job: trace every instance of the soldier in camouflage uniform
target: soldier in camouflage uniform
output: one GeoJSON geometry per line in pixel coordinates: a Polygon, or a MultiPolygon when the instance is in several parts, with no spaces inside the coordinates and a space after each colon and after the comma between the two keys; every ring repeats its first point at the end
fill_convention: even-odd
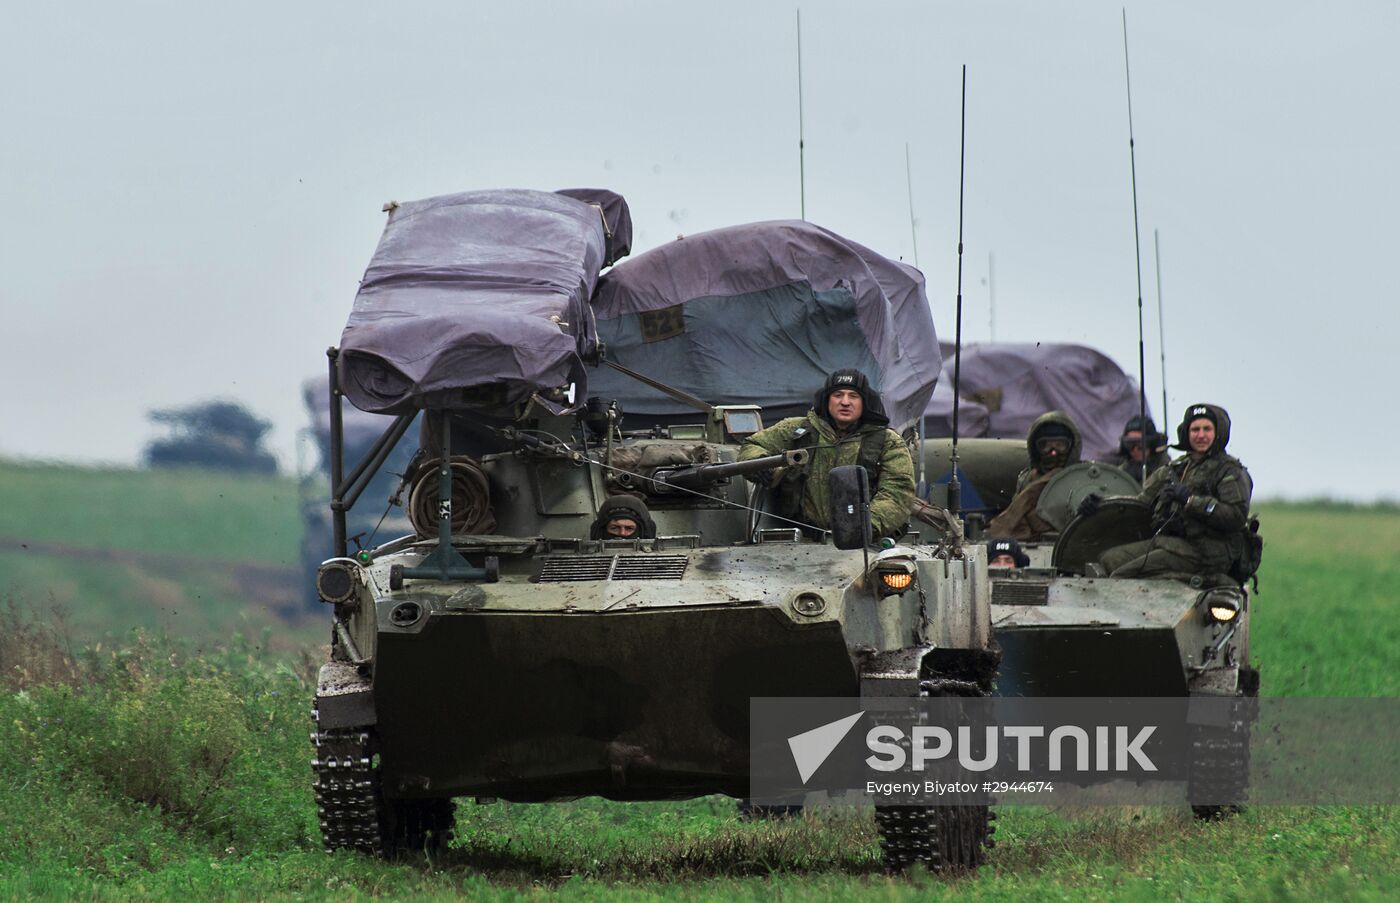
{"type": "Polygon", "coordinates": [[[1144,440],[1150,450],[1146,470],[1148,475],[1169,464],[1169,456],[1167,452],[1167,437],[1157,431],[1153,419],[1134,416],[1124,425],[1118,450],[1107,458],[1105,462],[1122,468],[1140,483],[1144,483],[1144,440]]]}
{"type": "Polygon", "coordinates": [[[1017,493],[1006,508],[990,521],[986,530],[993,536],[1033,542],[1041,539],[1043,534],[1054,531],[1054,527],[1039,517],[1037,508],[1040,497],[1051,478],[1064,468],[1079,461],[1082,445],[1080,432],[1070,417],[1062,411],[1052,411],[1038,417],[1032,424],[1027,434],[1027,448],[1030,465],[1018,475],[1017,493]]]}
{"type": "MultiPolygon", "coordinates": [[[[830,524],[829,474],[836,466],[861,464],[870,476],[872,533],[876,537],[897,537],[905,533],[915,493],[913,460],[905,443],[889,426],[879,394],[872,389],[866,376],[860,370],[844,369],[833,372],[815,396],[813,408],[805,417],[786,418],[746,439],[738,455],[740,462],[799,448],[810,449],[811,457],[807,466],[783,468],[771,474],[774,514],[825,530],[830,524]]],[[[770,474],[757,474],[747,478],[762,483],[770,474]]]]}
{"type": "Polygon", "coordinates": [[[1253,484],[1246,468],[1238,460],[1224,452],[1230,436],[1230,419],[1224,408],[1209,404],[1191,405],[1177,429],[1178,446],[1189,453],[1151,474],[1138,498],[1153,506],[1153,524],[1157,534],[1153,538],[1111,548],[1100,556],[1100,563],[1114,577],[1174,577],[1179,579],[1228,573],[1245,553],[1246,531],[1253,484]]]}

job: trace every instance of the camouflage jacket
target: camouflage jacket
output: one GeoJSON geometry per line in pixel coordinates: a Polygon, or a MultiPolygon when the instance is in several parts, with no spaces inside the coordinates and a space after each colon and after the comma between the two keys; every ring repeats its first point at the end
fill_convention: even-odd
{"type": "Polygon", "coordinates": [[[1222,571],[1243,553],[1244,532],[1248,520],[1252,488],[1252,481],[1245,467],[1235,458],[1222,452],[1214,452],[1199,460],[1193,460],[1190,455],[1180,457],[1168,466],[1152,472],[1138,497],[1143,502],[1153,506],[1154,522],[1162,534],[1180,536],[1195,546],[1210,567],[1222,571]],[[1184,483],[1191,491],[1191,497],[1184,505],[1163,498],[1162,492],[1174,482],[1184,483]]]}
{"type": "Polygon", "coordinates": [[[914,467],[908,447],[893,430],[874,424],[863,424],[838,442],[832,424],[811,410],[805,417],[787,418],[745,440],[738,457],[741,461],[784,452],[793,447],[794,435],[800,426],[815,433],[816,443],[810,446],[811,459],[803,469],[786,468],[775,471],[772,485],[776,488],[785,480],[805,478],[801,494],[800,520],[823,529],[828,529],[830,504],[828,482],[830,471],[837,466],[857,464],[863,437],[872,432],[884,432],[884,449],[879,461],[878,485],[872,498],[871,511],[873,533],[876,537],[901,535],[908,521],[915,494],[914,467]]]}
{"type": "Polygon", "coordinates": [[[1060,471],[1052,471],[1037,475],[1021,486],[1009,505],[994,517],[987,526],[987,535],[996,539],[1015,539],[1019,541],[1039,542],[1045,534],[1055,532],[1056,528],[1038,515],[1038,502],[1049,482],[1060,471]]]}

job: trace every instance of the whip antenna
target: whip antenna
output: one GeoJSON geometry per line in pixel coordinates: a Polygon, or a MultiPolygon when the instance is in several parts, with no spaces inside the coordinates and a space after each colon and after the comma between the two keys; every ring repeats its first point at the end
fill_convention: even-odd
{"type": "Polygon", "coordinates": [[[1163,407],[1161,414],[1164,421],[1162,428],[1165,434],[1166,421],[1169,415],[1165,357],[1165,343],[1161,280],[1160,247],[1158,230],[1154,227],[1154,247],[1156,270],[1157,300],[1157,308],[1159,323],[1159,347],[1160,357],[1163,407]]]}
{"type": "Polygon", "coordinates": [[[796,12],[797,34],[797,74],[799,109],[799,163],[800,205],[801,219],[805,221],[805,130],[803,102],[801,30],[800,8],[796,12]]]}
{"type": "MultiPolygon", "coordinates": [[[[1130,73],[1128,50],[1128,35],[1126,21],[1126,8],[1122,10],[1123,23],[1125,70],[1125,81],[1127,93],[1130,159],[1134,224],[1135,256],[1137,271],[1137,304],[1139,340],[1140,410],[1143,426],[1142,446],[1144,455],[1143,469],[1144,481],[1146,477],[1148,457],[1147,453],[1145,385],[1145,345],[1143,335],[1143,311],[1141,262],[1135,166],[1135,151],[1133,133],[1130,73]]],[[[1164,419],[1167,412],[1163,411],[1164,419]]]]}
{"type": "Polygon", "coordinates": [[[992,343],[996,343],[996,317],[995,294],[994,255],[989,251],[988,258],[989,322],[989,336],[992,343]]]}
{"type": "Polygon", "coordinates": [[[962,288],[963,258],[963,220],[965,177],[966,76],[966,64],[962,68],[959,207],[957,286],[954,377],[953,426],[950,481],[948,485],[948,510],[954,514],[960,511],[960,482],[958,476],[958,455],[960,388],[960,367],[963,299],[962,288]]]}
{"type": "Polygon", "coordinates": [[[913,249],[913,259],[915,267],[919,268],[916,225],[912,193],[912,181],[909,145],[907,141],[905,146],[906,166],[906,184],[911,234],[911,241],[913,249]]]}
{"type": "MultiPolygon", "coordinates": [[[[917,472],[916,496],[927,502],[928,489],[926,478],[926,452],[924,443],[926,438],[925,412],[920,412],[916,432],[919,450],[917,472]]],[[[917,270],[919,265],[918,260],[917,237],[912,194],[912,182],[909,145],[907,141],[905,145],[906,167],[906,185],[914,264],[917,270]]]]}

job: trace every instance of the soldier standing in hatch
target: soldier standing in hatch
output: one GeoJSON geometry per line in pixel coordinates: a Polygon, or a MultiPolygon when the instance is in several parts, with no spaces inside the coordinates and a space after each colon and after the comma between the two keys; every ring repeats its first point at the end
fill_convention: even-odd
{"type": "Polygon", "coordinates": [[[1017,493],[1008,506],[987,524],[987,532],[993,536],[1034,542],[1055,528],[1040,518],[1037,509],[1040,497],[1051,478],[1063,468],[1079,461],[1082,443],[1079,430],[1068,415],[1060,411],[1052,411],[1038,417],[1032,424],[1027,436],[1027,447],[1030,464],[1018,477],[1017,493]]]}
{"type": "Polygon", "coordinates": [[[1252,479],[1240,461],[1224,452],[1230,436],[1230,419],[1225,409],[1208,403],[1190,406],[1177,430],[1178,446],[1188,453],[1150,475],[1138,499],[1153,506],[1154,538],[1110,548],[1100,556],[1100,562],[1113,577],[1142,577],[1165,576],[1185,579],[1195,575],[1227,574],[1245,552],[1245,533],[1252,491],[1252,479]]]}
{"type": "MultiPolygon", "coordinates": [[[[771,475],[775,514],[825,530],[830,524],[828,476],[836,466],[858,464],[865,467],[870,478],[872,531],[875,538],[899,536],[905,532],[915,494],[913,459],[903,440],[891,429],[880,398],[862,372],[853,368],[834,371],[816,394],[813,409],[804,417],[786,418],[746,439],[737,458],[743,461],[801,448],[809,449],[812,455],[806,467],[787,467],[771,475]]],[[[763,483],[770,474],[749,475],[751,481],[763,483]]]]}
{"type": "Polygon", "coordinates": [[[1109,457],[1105,462],[1122,468],[1141,484],[1152,473],[1169,464],[1169,456],[1167,452],[1166,436],[1158,432],[1152,419],[1135,416],[1126,423],[1121,434],[1118,451],[1109,457]],[[1143,465],[1144,457],[1149,458],[1145,474],[1143,465]],[[1150,457],[1144,450],[1150,448],[1150,457]]]}

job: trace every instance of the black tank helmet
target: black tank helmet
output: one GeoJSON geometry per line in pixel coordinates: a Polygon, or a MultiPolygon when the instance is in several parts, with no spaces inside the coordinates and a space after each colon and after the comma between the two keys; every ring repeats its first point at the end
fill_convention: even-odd
{"type": "Polygon", "coordinates": [[[656,534],[656,526],[645,503],[633,495],[619,494],[607,498],[600,507],[598,515],[590,529],[590,539],[607,539],[606,528],[608,523],[615,518],[624,517],[634,520],[638,525],[637,536],[641,538],[654,538],[656,534]]]}
{"type": "Polygon", "coordinates": [[[1021,568],[1029,566],[1029,557],[1016,539],[994,538],[987,542],[987,553],[989,562],[1002,555],[1008,555],[1012,557],[1016,567],[1021,568]]]}
{"type": "Polygon", "coordinates": [[[828,407],[828,400],[831,394],[840,389],[852,389],[858,392],[862,398],[863,408],[860,423],[867,423],[888,427],[889,418],[885,411],[880,395],[870,385],[868,378],[861,370],[853,368],[843,368],[832,372],[814,398],[813,406],[819,416],[831,423],[828,407]]]}
{"type": "Polygon", "coordinates": [[[1119,453],[1125,456],[1130,454],[1129,443],[1126,434],[1136,431],[1143,435],[1149,455],[1162,451],[1166,448],[1167,436],[1157,430],[1154,420],[1150,417],[1145,418],[1139,415],[1133,417],[1126,422],[1120,435],[1119,453]]]}
{"type": "Polygon", "coordinates": [[[1186,410],[1182,420],[1177,427],[1177,444],[1172,447],[1185,451],[1190,451],[1189,438],[1189,427],[1191,422],[1198,419],[1208,419],[1214,424],[1216,433],[1215,440],[1206,455],[1223,452],[1228,444],[1230,436],[1231,420],[1226,410],[1218,405],[1207,403],[1191,404],[1186,410]]]}
{"type": "Polygon", "coordinates": [[[1038,471],[1044,470],[1041,452],[1037,447],[1038,439],[1057,437],[1069,440],[1069,450],[1057,465],[1066,467],[1079,462],[1082,449],[1082,438],[1078,429],[1069,415],[1062,411],[1056,410],[1041,415],[1032,423],[1027,435],[1027,447],[1028,457],[1032,468],[1038,471]]]}

